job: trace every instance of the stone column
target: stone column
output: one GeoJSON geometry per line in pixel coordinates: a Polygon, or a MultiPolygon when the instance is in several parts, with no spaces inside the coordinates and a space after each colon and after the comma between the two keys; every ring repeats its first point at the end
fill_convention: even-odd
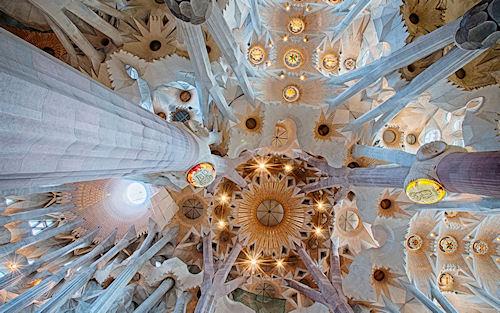
{"type": "Polygon", "coordinates": [[[0,226],[4,226],[6,224],[16,221],[26,221],[31,220],[42,217],[45,215],[50,214],[63,212],[74,209],[74,204],[68,204],[66,205],[54,205],[44,208],[39,208],[21,212],[15,213],[8,215],[0,215],[0,226]]]}
{"type": "Polygon", "coordinates": [[[368,186],[379,187],[401,188],[404,184],[405,176],[406,178],[410,169],[411,168],[402,166],[377,166],[379,167],[367,168],[343,168],[332,170],[328,177],[319,181],[305,185],[302,189],[305,192],[313,192],[318,190],[335,186],[341,186],[345,187],[354,186],[370,187],[368,186]]]}
{"type": "Polygon", "coordinates": [[[390,163],[398,164],[404,166],[411,166],[415,160],[415,155],[400,150],[394,149],[388,149],[380,147],[361,145],[356,144],[353,148],[353,157],[356,158],[364,157],[377,159],[385,162],[390,163]]]}
{"type": "Polygon", "coordinates": [[[451,153],[442,158],[437,165],[436,173],[439,181],[447,191],[461,193],[468,193],[495,197],[500,199],[500,151],[493,151],[495,152],[451,153]]]}
{"type": "Polygon", "coordinates": [[[430,286],[431,294],[434,299],[439,303],[446,313],[458,313],[458,312],[450,302],[441,292],[437,286],[432,282],[430,286]]]}
{"type": "Polygon", "coordinates": [[[72,231],[82,224],[83,220],[79,219],[77,220],[57,227],[45,229],[36,235],[27,237],[15,242],[10,243],[0,246],[0,257],[4,257],[14,252],[19,249],[24,248],[43,241],[60,234],[72,231]]]}
{"type": "Polygon", "coordinates": [[[428,204],[437,202],[441,200],[444,194],[443,189],[448,192],[467,193],[500,198],[500,151],[486,152],[467,152],[464,148],[456,146],[448,145],[441,141],[435,141],[424,145],[417,151],[416,160],[412,166],[405,180],[406,191],[409,198],[418,203],[428,204]]]}
{"type": "Polygon", "coordinates": [[[400,282],[401,284],[423,304],[427,309],[433,313],[443,313],[443,310],[442,310],[430,299],[422,292],[412,284],[401,281],[400,282]]]}
{"type": "Polygon", "coordinates": [[[185,127],[167,123],[160,118],[122,97],[74,69],[10,34],[6,30],[0,29],[0,141],[3,147],[0,153],[0,195],[8,195],[12,190],[98,179],[170,171],[185,171],[198,161],[202,147],[193,135],[185,127]]]}
{"type": "Polygon", "coordinates": [[[153,309],[158,303],[173,286],[175,281],[169,277],[164,280],[154,291],[151,295],[138,306],[132,313],[146,313],[153,309]]]}
{"type": "Polygon", "coordinates": [[[185,313],[186,311],[186,306],[188,302],[189,302],[191,298],[191,294],[187,291],[183,291],[182,293],[177,299],[175,307],[173,313],[185,313]]]}
{"type": "MultiPolygon", "coordinates": [[[[118,297],[120,296],[123,289],[130,281],[143,265],[155,255],[170,241],[177,235],[178,227],[168,229],[164,234],[163,237],[154,243],[151,247],[135,258],[131,257],[133,262],[126,264],[126,267],[105,290],[103,294],[96,299],[89,313],[107,312],[111,308],[118,297]]],[[[142,246],[138,251],[142,250],[142,246]]]]}

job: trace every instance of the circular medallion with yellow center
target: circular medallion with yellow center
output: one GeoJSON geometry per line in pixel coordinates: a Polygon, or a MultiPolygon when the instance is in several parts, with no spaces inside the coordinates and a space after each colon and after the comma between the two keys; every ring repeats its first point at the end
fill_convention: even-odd
{"type": "Polygon", "coordinates": [[[259,65],[263,63],[265,60],[266,56],[266,52],[264,48],[260,46],[252,46],[248,51],[248,58],[251,64],[255,65],[259,65]]]}
{"type": "Polygon", "coordinates": [[[305,28],[305,24],[303,20],[301,18],[297,17],[294,17],[289,20],[288,27],[289,32],[295,35],[302,33],[305,28]]]}
{"type": "Polygon", "coordinates": [[[446,192],[442,185],[435,181],[430,179],[423,178],[419,178],[410,182],[406,187],[406,193],[409,199],[416,203],[425,204],[431,204],[436,203],[442,200],[445,196],[446,192]]]}
{"type": "Polygon", "coordinates": [[[296,69],[300,67],[303,63],[304,58],[301,52],[295,49],[289,49],[285,54],[283,59],[284,65],[290,69],[296,69]]]}
{"type": "Polygon", "coordinates": [[[283,99],[287,102],[291,103],[297,101],[300,97],[300,93],[299,89],[296,86],[292,85],[288,85],[290,86],[286,86],[283,90],[283,99]]]}
{"type": "Polygon", "coordinates": [[[338,57],[334,54],[329,54],[331,53],[327,54],[326,54],[322,57],[321,64],[324,70],[328,71],[329,72],[333,72],[338,70],[339,61],[338,57]]]}
{"type": "Polygon", "coordinates": [[[344,68],[347,70],[352,70],[356,68],[356,60],[352,58],[348,58],[344,60],[344,68]]]}

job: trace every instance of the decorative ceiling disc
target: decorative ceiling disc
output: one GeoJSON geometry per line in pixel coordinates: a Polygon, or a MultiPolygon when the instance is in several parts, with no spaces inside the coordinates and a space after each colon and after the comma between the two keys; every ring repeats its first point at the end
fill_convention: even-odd
{"type": "Polygon", "coordinates": [[[216,176],[216,172],[214,167],[211,163],[203,162],[198,164],[193,167],[187,172],[186,177],[188,183],[195,187],[203,188],[208,186],[214,181],[216,176]]]}
{"type": "Polygon", "coordinates": [[[305,24],[303,20],[301,18],[297,17],[292,17],[294,18],[291,18],[288,24],[288,29],[292,34],[297,35],[301,33],[302,33],[305,28],[305,24]]]}
{"type": "Polygon", "coordinates": [[[450,236],[445,236],[439,240],[438,246],[441,251],[447,254],[451,254],[456,252],[458,248],[458,243],[456,239],[454,237],[450,236]]]}
{"type": "Polygon", "coordinates": [[[438,279],[438,283],[439,287],[442,291],[450,291],[453,289],[454,281],[454,277],[449,273],[441,273],[438,279]]]}
{"type": "Polygon", "coordinates": [[[271,199],[266,199],[260,203],[257,209],[257,218],[262,225],[270,227],[278,225],[283,219],[284,214],[284,210],[282,205],[278,201],[271,199]]]}
{"type": "Polygon", "coordinates": [[[446,192],[443,186],[436,181],[429,179],[424,178],[420,178],[410,182],[406,187],[406,193],[409,199],[416,203],[425,204],[431,204],[436,203],[442,200],[445,196],[446,192]]]}
{"type": "Polygon", "coordinates": [[[303,63],[304,58],[301,52],[295,49],[290,49],[285,53],[283,61],[286,67],[290,69],[296,69],[300,67],[303,63]]]}
{"type": "Polygon", "coordinates": [[[346,232],[350,232],[356,230],[360,224],[360,220],[359,217],[356,212],[349,210],[345,210],[347,211],[342,212],[338,219],[338,226],[342,231],[346,232]]]}
{"type": "Polygon", "coordinates": [[[322,57],[321,64],[324,70],[328,71],[329,72],[333,72],[338,70],[339,61],[338,57],[334,54],[329,54],[331,53],[327,54],[326,54],[322,57]]]}
{"type": "Polygon", "coordinates": [[[356,68],[356,60],[352,58],[348,58],[344,60],[344,68],[347,70],[352,70],[356,68]]]}
{"type": "Polygon", "coordinates": [[[406,246],[407,246],[409,250],[415,251],[420,249],[422,247],[423,243],[423,242],[422,238],[418,235],[414,234],[414,235],[409,236],[406,242],[406,246]]]}
{"type": "Polygon", "coordinates": [[[248,58],[251,64],[255,65],[259,65],[263,63],[266,57],[266,52],[264,48],[260,46],[251,46],[248,52],[248,58]]]}
{"type": "Polygon", "coordinates": [[[291,103],[297,101],[300,97],[300,91],[297,87],[293,85],[288,85],[290,86],[286,86],[283,90],[283,99],[287,102],[291,103]]]}
{"type": "Polygon", "coordinates": [[[489,248],[487,243],[481,240],[475,240],[472,245],[472,249],[474,253],[480,255],[484,255],[488,253],[489,248]]]}

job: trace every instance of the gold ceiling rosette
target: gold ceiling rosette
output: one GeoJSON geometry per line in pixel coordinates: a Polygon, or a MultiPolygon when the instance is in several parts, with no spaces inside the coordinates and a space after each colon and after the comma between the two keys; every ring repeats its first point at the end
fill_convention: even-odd
{"type": "Polygon", "coordinates": [[[327,116],[325,114],[322,110],[320,117],[316,122],[315,128],[313,129],[314,137],[315,141],[330,141],[336,139],[334,138],[341,139],[345,137],[337,130],[344,126],[345,124],[334,123],[335,115],[336,114],[332,113],[327,116]]]}
{"type": "Polygon", "coordinates": [[[293,246],[293,242],[300,242],[303,237],[307,237],[310,228],[307,224],[309,217],[306,206],[302,203],[305,198],[301,196],[293,178],[281,175],[273,177],[267,173],[259,176],[255,176],[248,188],[242,191],[235,209],[236,223],[240,228],[240,235],[249,239],[248,245],[254,245],[254,253],[277,257],[286,254],[293,246]]]}
{"type": "Polygon", "coordinates": [[[464,90],[469,91],[492,85],[498,84],[496,75],[500,70],[500,44],[498,44],[483,53],[450,76],[448,78],[450,82],[464,90]]]}
{"type": "Polygon", "coordinates": [[[176,49],[175,42],[175,24],[172,20],[163,25],[163,20],[157,16],[150,16],[146,25],[141,21],[136,20],[135,23],[140,33],[133,36],[136,40],[124,44],[122,49],[133,54],[149,62],[155,60],[165,57],[174,53],[176,49]]]}
{"type": "Polygon", "coordinates": [[[407,27],[409,35],[406,42],[411,42],[417,37],[427,34],[444,25],[444,16],[445,6],[441,0],[405,0],[401,8],[403,19],[407,27]]]}
{"type": "Polygon", "coordinates": [[[195,192],[188,186],[179,192],[171,192],[172,197],[178,207],[178,210],[175,215],[174,220],[176,224],[180,227],[177,238],[180,238],[184,236],[192,230],[201,231],[201,227],[208,225],[208,204],[205,200],[204,195],[204,191],[202,190],[195,192]]]}

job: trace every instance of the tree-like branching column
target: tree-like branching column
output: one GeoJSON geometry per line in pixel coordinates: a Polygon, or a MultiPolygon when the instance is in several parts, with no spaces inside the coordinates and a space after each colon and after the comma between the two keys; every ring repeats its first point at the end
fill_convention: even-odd
{"type": "Polygon", "coordinates": [[[299,256],[318,286],[319,291],[312,288],[295,280],[285,279],[286,283],[291,287],[302,293],[314,301],[319,302],[328,307],[331,312],[342,313],[353,313],[352,309],[348,303],[342,291],[340,265],[338,253],[338,246],[332,241],[330,272],[330,279],[323,273],[317,264],[316,264],[302,245],[296,245],[296,249],[299,256]]]}
{"type": "Polygon", "coordinates": [[[219,298],[227,295],[241,285],[246,281],[246,277],[242,276],[239,277],[226,283],[226,280],[230,272],[232,267],[239,255],[244,245],[239,241],[234,244],[231,251],[225,260],[221,263],[220,267],[216,270],[214,264],[212,246],[212,229],[204,230],[203,243],[203,253],[204,265],[203,282],[201,288],[201,295],[196,306],[195,313],[211,313],[215,312],[217,300],[219,298]]]}

